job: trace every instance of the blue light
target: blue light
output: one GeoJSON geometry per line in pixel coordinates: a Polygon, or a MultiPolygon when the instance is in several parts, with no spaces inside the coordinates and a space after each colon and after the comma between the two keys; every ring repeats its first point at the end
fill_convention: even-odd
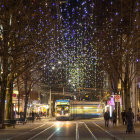
{"type": "Polygon", "coordinates": [[[116,12],[115,15],[118,15],[120,13],[116,12]]]}
{"type": "Polygon", "coordinates": [[[69,102],[69,100],[56,100],[56,102],[69,102]]]}
{"type": "Polygon", "coordinates": [[[73,7],[72,12],[75,12],[75,9],[73,7]]]}

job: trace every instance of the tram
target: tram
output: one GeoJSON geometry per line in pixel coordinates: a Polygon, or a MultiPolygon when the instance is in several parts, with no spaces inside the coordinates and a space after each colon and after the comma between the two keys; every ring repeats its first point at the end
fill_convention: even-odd
{"type": "Polygon", "coordinates": [[[61,119],[64,120],[64,119],[68,120],[80,118],[80,119],[100,117],[103,116],[104,110],[104,104],[100,103],[100,102],[84,101],[79,101],[63,100],[56,100],[55,105],[55,115],[57,120],[61,119]]]}

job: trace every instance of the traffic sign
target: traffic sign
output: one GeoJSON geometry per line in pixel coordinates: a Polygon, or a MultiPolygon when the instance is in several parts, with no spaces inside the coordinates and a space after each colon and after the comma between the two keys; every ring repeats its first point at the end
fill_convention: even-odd
{"type": "Polygon", "coordinates": [[[120,95],[115,95],[115,102],[120,102],[120,95]]]}

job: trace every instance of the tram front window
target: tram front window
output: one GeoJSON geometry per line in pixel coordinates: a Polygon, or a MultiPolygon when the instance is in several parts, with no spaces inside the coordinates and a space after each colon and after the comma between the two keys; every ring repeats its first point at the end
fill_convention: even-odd
{"type": "Polygon", "coordinates": [[[69,110],[69,106],[67,105],[57,105],[56,109],[58,110],[56,111],[64,111],[62,110],[67,111],[69,110]]]}

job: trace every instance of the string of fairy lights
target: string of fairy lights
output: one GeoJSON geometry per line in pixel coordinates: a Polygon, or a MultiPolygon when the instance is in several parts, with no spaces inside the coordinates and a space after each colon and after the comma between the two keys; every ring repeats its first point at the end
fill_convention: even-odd
{"type": "MultiPolygon", "coordinates": [[[[99,62],[103,62],[99,56],[98,51],[100,47],[104,48],[105,45],[110,47],[115,46],[119,46],[119,42],[112,42],[119,36],[123,33],[128,32],[128,28],[131,26],[126,25],[130,22],[124,16],[128,16],[125,8],[123,9],[124,6],[127,2],[122,3],[122,1],[117,1],[107,0],[109,1],[102,0],[98,1],[94,0],[81,0],[83,1],[78,0],[74,1],[75,0],[69,0],[67,1],[57,1],[52,3],[52,7],[53,6],[57,8],[57,12],[55,18],[57,18],[56,26],[50,31],[52,35],[50,38],[49,42],[52,50],[49,54],[49,64],[47,67],[47,82],[52,81],[51,85],[52,84],[64,84],[70,87],[71,91],[78,91],[79,88],[103,88],[104,73],[101,68],[99,62]]],[[[136,0],[134,5],[135,13],[132,17],[132,23],[135,23],[135,30],[139,30],[139,25],[136,24],[136,16],[139,11],[140,4],[138,0],[136,0]]]]}
{"type": "MultiPolygon", "coordinates": [[[[116,0],[118,1],[110,0],[58,0],[52,1],[46,0],[42,1],[34,0],[29,2],[25,1],[24,7],[16,8],[12,1],[1,1],[0,4],[1,5],[0,9],[1,13],[6,13],[9,5],[11,9],[10,11],[18,10],[17,14],[10,15],[10,23],[11,28],[14,27],[13,19],[17,20],[16,26],[18,22],[21,28],[22,26],[24,31],[21,35],[20,30],[17,29],[16,37],[22,36],[18,42],[26,42],[26,40],[31,39],[34,43],[34,47],[30,52],[34,52],[35,56],[44,57],[43,61],[44,76],[42,77],[44,81],[48,87],[54,86],[59,85],[58,86],[67,88],[71,91],[78,91],[79,88],[95,88],[100,89],[104,88],[104,72],[101,65],[107,65],[109,68],[109,64],[106,64],[103,59],[106,54],[107,48],[112,56],[117,52],[120,46],[120,39],[122,35],[126,34],[130,34],[133,39],[140,30],[139,24],[140,0],[116,0]],[[26,20],[26,13],[31,17],[29,26],[26,20]],[[102,51],[103,56],[99,56],[101,51],[102,51]],[[30,9],[28,8],[30,5],[30,9]]],[[[2,36],[3,26],[0,24],[0,39],[2,36]]],[[[29,47],[27,48],[26,52],[29,52],[29,47]]],[[[1,18],[5,18],[2,15],[1,18]]],[[[126,52],[125,48],[123,48],[126,52]]]]}
{"type": "Polygon", "coordinates": [[[86,3],[86,2],[81,3],[80,1],[75,2],[71,1],[66,4],[65,7],[61,6],[61,11],[64,18],[63,29],[65,41],[64,54],[67,54],[68,58],[67,56],[65,59],[69,65],[69,78],[71,82],[72,88],[76,90],[82,87],[85,88],[95,87],[94,84],[95,84],[96,76],[95,71],[96,73],[96,65],[95,67],[96,59],[96,55],[95,57],[96,50],[94,50],[94,48],[93,43],[89,40],[91,40],[93,36],[89,36],[92,32],[89,31],[89,22],[90,18],[88,16],[88,10],[90,10],[91,9],[87,7],[92,3],[90,1],[86,3]],[[84,11],[81,10],[84,9],[84,11]]]}

